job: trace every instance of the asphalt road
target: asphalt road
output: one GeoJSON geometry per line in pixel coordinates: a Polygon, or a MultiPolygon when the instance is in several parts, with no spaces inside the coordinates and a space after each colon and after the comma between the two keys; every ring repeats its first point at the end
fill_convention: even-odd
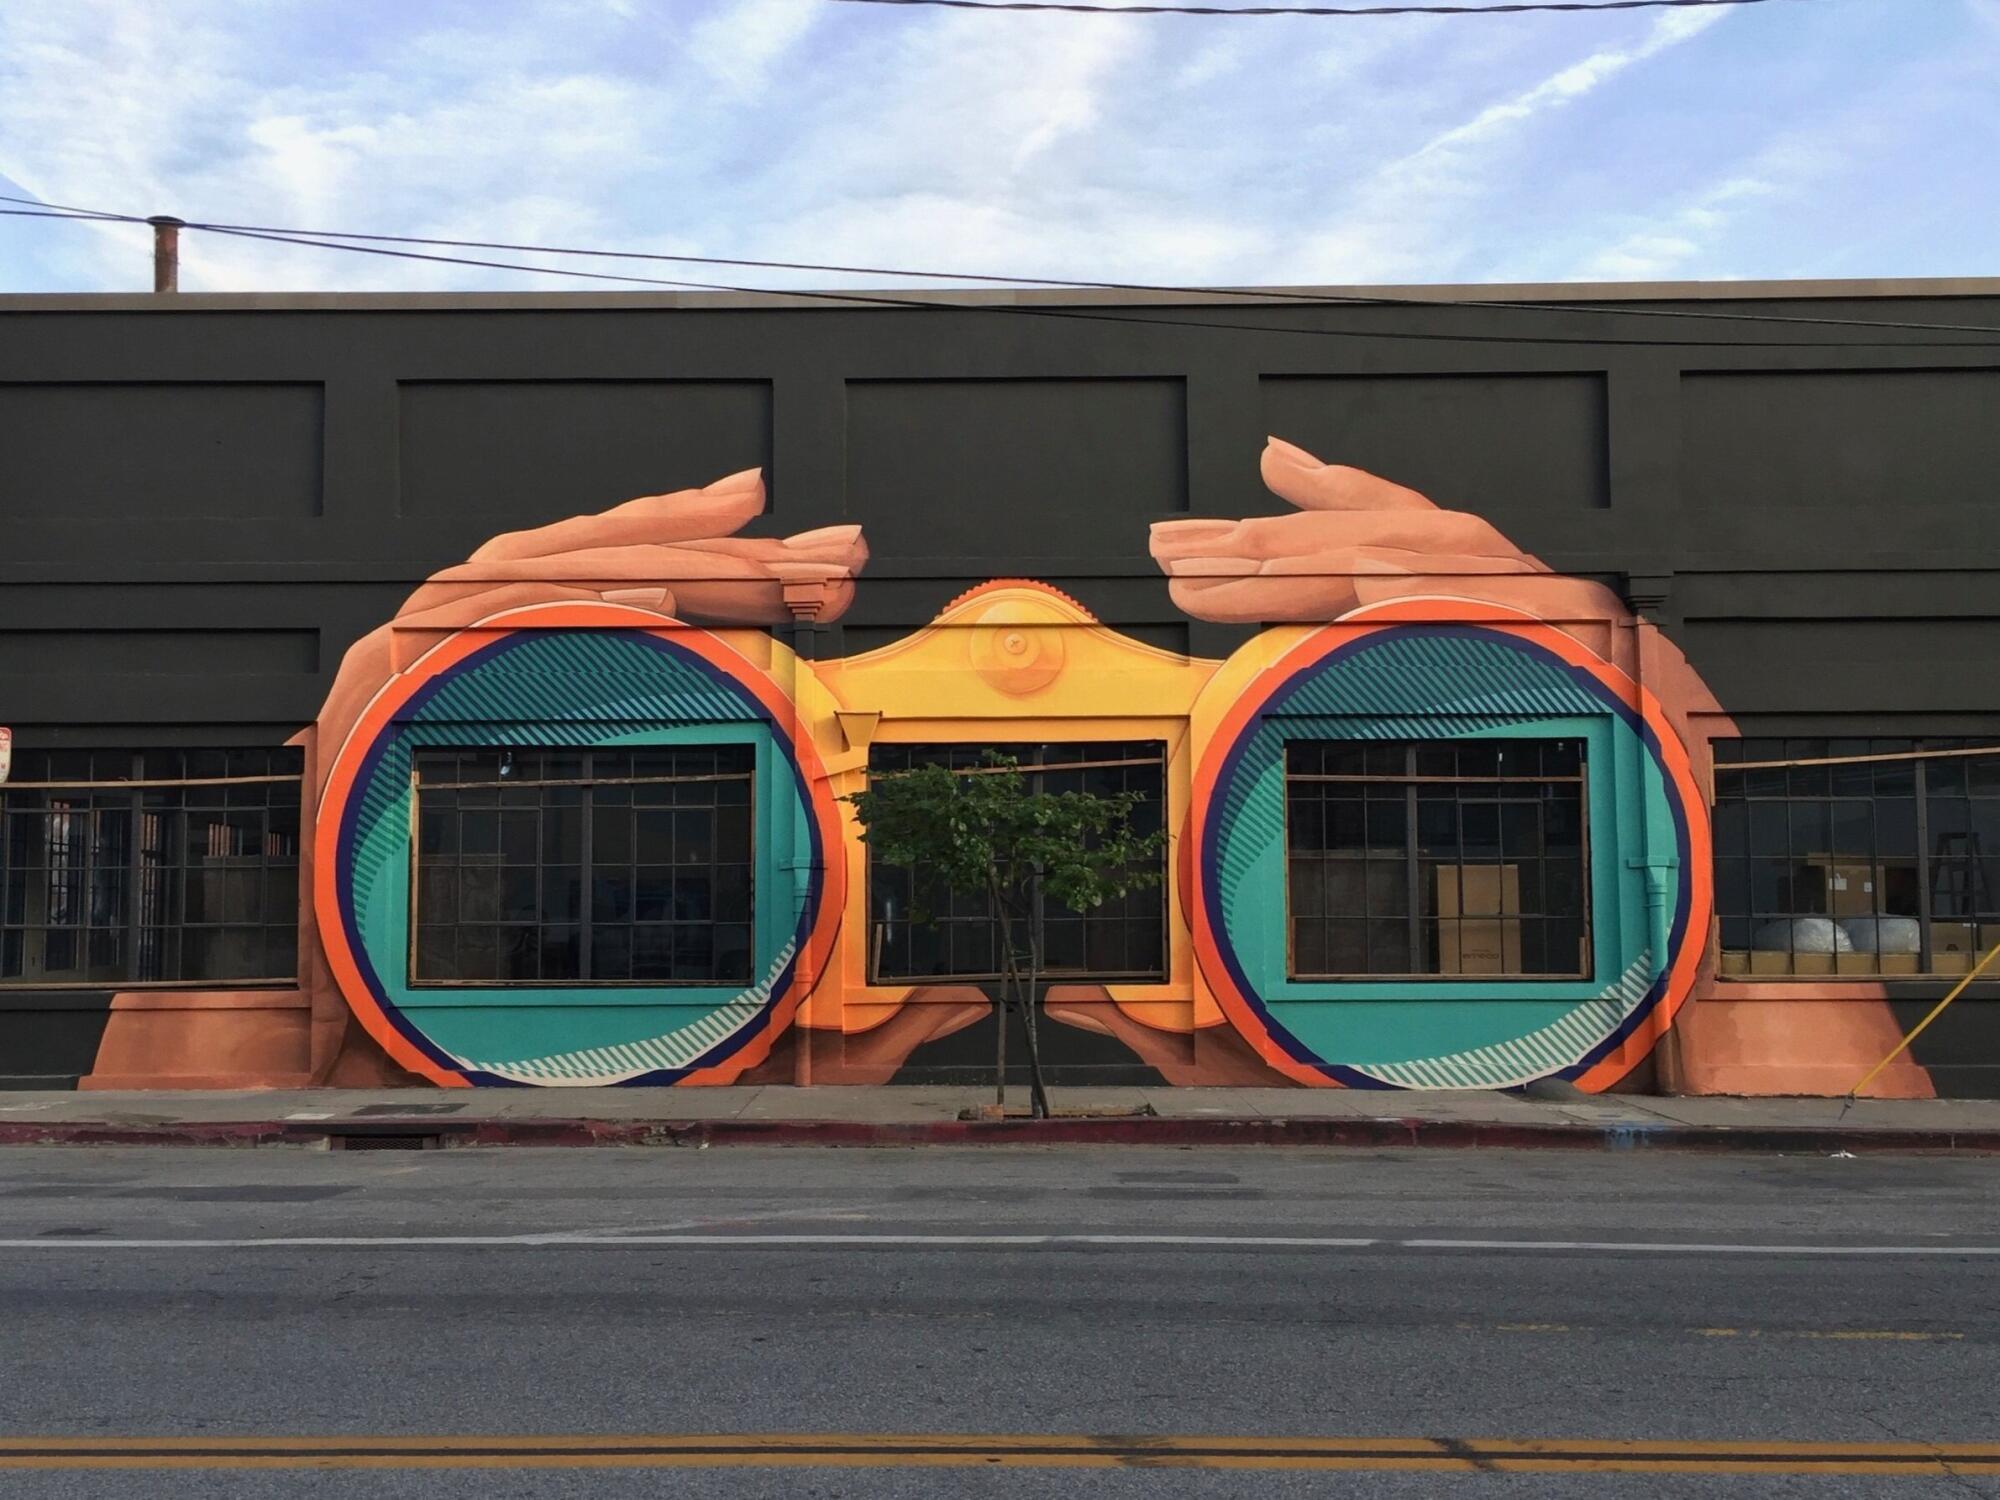
{"type": "Polygon", "coordinates": [[[0,1153],[0,1466],[11,1442],[69,1440],[68,1466],[0,1470],[0,1491],[11,1496],[1082,1496],[2000,1496],[2000,1160],[1928,1158],[1808,1159],[1637,1154],[1076,1149],[480,1151],[360,1154],[38,1148],[0,1153]],[[76,1468],[125,1438],[208,1443],[230,1467],[76,1468]],[[1900,1444],[1994,1444],[1993,1471],[1858,1473],[1900,1444]],[[374,1452],[384,1468],[243,1467],[242,1439],[329,1440],[339,1462],[374,1452]],[[1165,1438],[1262,1440],[1256,1469],[1181,1467],[1165,1438]],[[1385,1440],[1413,1469],[1333,1442],[1345,1471],[1294,1467],[1306,1439],[1385,1440]],[[911,1466],[936,1434],[1008,1434],[966,1464],[911,1466]],[[665,1467],[659,1450],[692,1435],[719,1435],[734,1467],[665,1467]],[[1552,1472],[1506,1472],[1507,1442],[1562,1439],[1552,1472]],[[1681,1472],[1602,1473],[1588,1465],[1644,1458],[1644,1441],[1667,1443],[1681,1472]],[[819,1449],[771,1467],[767,1434],[807,1434],[819,1449]],[[604,1467],[603,1437],[630,1434],[646,1467],[604,1467]],[[1797,1442],[1843,1445],[1833,1470],[1807,1477],[1797,1442]],[[1724,1441],[1752,1445],[1755,1473],[1713,1473],[1724,1441]],[[534,1447],[536,1468],[434,1440],[534,1447]],[[1071,1435],[1099,1435],[1083,1468],[1071,1435]]]}

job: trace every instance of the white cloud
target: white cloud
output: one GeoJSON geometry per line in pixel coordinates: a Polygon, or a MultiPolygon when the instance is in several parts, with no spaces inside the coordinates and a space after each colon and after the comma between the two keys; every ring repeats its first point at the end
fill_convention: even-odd
{"type": "Polygon", "coordinates": [[[1252,37],[1241,31],[1229,33],[1197,50],[1175,73],[1172,84],[1179,89],[1199,88],[1234,73],[1245,65],[1254,51],[1252,37]]]}
{"type": "Polygon", "coordinates": [[[1730,228],[1740,212],[1781,190],[1774,180],[1778,160],[1768,152],[1759,175],[1735,174],[1688,197],[1658,219],[1590,255],[1575,268],[1576,278],[1584,280],[1637,280],[1677,278],[1699,262],[1714,242],[1730,228]]]}
{"type": "Polygon", "coordinates": [[[1339,208],[1332,222],[1305,234],[1284,260],[1288,270],[1279,279],[1301,282],[1351,282],[1451,276],[1474,247],[1466,225],[1468,201],[1474,208],[1519,188],[1519,169],[1500,160],[1507,147],[1517,145],[1528,125],[1599,90],[1632,67],[1708,31],[1724,18],[1722,10],[1673,12],[1655,21],[1635,44],[1601,48],[1480,109],[1370,173],[1339,208]]]}
{"type": "MultiPolygon", "coordinates": [[[[953,13],[774,0],[485,0],[330,8],[320,0],[0,0],[0,178],[46,197],[133,212],[451,237],[1119,280],[1222,282],[1665,276],[1931,264],[1990,245],[2000,218],[1969,159],[2000,149],[1989,80],[2000,55],[2000,0],[1958,0],[1902,15],[1864,6],[1776,7],[1654,16],[1252,20],[953,13]]],[[[357,289],[563,285],[500,272],[194,236],[186,250],[189,287],[357,289]]],[[[0,219],[0,286],[130,288],[147,283],[146,231],[0,219]]],[[[760,273],[582,262],[592,269],[747,283],[760,273]]]]}
{"type": "Polygon", "coordinates": [[[1434,138],[1404,163],[1394,164],[1389,176],[1423,162],[1427,166],[1442,158],[1480,146],[1537,115],[1571,103],[1597,89],[1628,68],[1706,31],[1724,19],[1722,10],[1671,12],[1658,20],[1636,46],[1605,48],[1565,67],[1518,94],[1480,110],[1474,117],[1434,138]]]}
{"type": "MultiPolygon", "coordinates": [[[[72,8],[8,13],[0,53],[15,60],[16,86],[0,90],[0,172],[43,196],[98,207],[248,223],[425,234],[477,217],[482,226],[598,234],[605,226],[593,207],[651,155],[669,100],[610,73],[532,68],[530,37],[499,27],[469,37],[432,29],[412,38],[396,72],[365,68],[330,78],[279,70],[268,36],[215,24],[234,8],[187,4],[173,10],[82,0],[72,8]]],[[[454,284],[455,269],[198,235],[185,238],[183,284],[191,290],[454,284]]],[[[145,233],[97,231],[76,252],[105,285],[134,285],[146,264],[131,253],[145,233]]]]}
{"type": "Polygon", "coordinates": [[[700,66],[734,93],[747,97],[761,92],[773,67],[805,38],[824,11],[820,0],[735,0],[693,27],[687,49],[700,66]]]}

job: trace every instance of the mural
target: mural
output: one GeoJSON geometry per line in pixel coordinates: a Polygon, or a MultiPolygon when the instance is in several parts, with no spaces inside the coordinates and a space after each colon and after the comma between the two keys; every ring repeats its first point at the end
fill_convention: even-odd
{"type": "MultiPolygon", "coordinates": [[[[307,745],[310,817],[312,1078],[323,1083],[423,1080],[442,1086],[890,1082],[991,1022],[987,996],[972,982],[880,983],[871,956],[867,857],[841,797],[860,786],[873,751],[889,746],[1148,742],[1164,746],[1163,808],[1170,837],[1162,972],[1139,980],[1050,985],[1046,1014],[1092,1048],[1169,1082],[1493,1089],[1558,1076],[1595,1091],[1625,1082],[1662,1044],[1703,976],[1713,923],[1706,742],[1729,722],[1682,654],[1603,585],[1558,575],[1480,518],[1273,438],[1261,456],[1264,483],[1293,509],[1276,517],[1159,522],[1149,540],[1176,607],[1201,620],[1263,627],[1226,661],[1181,656],[1121,635],[1057,590],[1027,579],[984,582],[903,641],[833,661],[803,661],[772,628],[838,619],[869,559],[859,526],[760,540],[736,535],[765,508],[756,471],[495,539],[433,578],[346,656],[307,745]],[[418,982],[412,956],[422,906],[413,883],[422,755],[436,749],[647,751],[739,746],[751,785],[748,950],[703,979],[669,984],[418,982]],[[1479,967],[1317,979],[1293,951],[1288,914],[1287,745],[1532,745],[1553,740],[1581,748],[1583,951],[1562,972],[1525,979],[1479,967]]],[[[1820,1053],[1872,1062],[1889,1013],[1879,1000],[1824,1017],[1820,1053]]],[[[563,942],[589,941],[589,906],[558,921],[563,942]]],[[[1885,1075],[1889,1092],[1926,1092],[1920,1069],[1885,1075]]],[[[1729,1058],[1730,1040],[1712,1026],[1709,1058],[1729,1058]]]]}

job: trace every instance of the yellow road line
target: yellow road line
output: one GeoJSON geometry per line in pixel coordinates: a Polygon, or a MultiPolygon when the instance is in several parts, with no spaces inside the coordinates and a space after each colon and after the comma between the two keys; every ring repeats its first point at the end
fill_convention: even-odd
{"type": "Polygon", "coordinates": [[[682,1434],[621,1436],[582,1435],[0,1438],[0,1469],[493,1468],[894,1467],[1143,1467],[1438,1472],[1535,1472],[1893,1475],[2000,1474],[2000,1442],[1969,1444],[1458,1438],[1320,1438],[1162,1435],[682,1434]]]}

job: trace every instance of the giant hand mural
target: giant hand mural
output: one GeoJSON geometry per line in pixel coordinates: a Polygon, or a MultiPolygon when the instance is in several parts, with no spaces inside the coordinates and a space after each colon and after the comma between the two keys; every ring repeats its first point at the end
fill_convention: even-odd
{"type": "MultiPolygon", "coordinates": [[[[890,745],[1142,741],[1161,745],[1171,854],[1160,973],[1140,980],[1054,984],[1050,1018],[1113,1042],[1169,1082],[1497,1088],[1555,1075],[1603,1089],[1629,1075],[1667,1033],[1694,987],[1712,925],[1704,739],[1727,721],[1678,651],[1601,584],[1557,575],[1484,520],[1273,438],[1261,458],[1266,486],[1296,509],[1276,517],[1160,522],[1150,540],[1176,606],[1199,619],[1266,627],[1225,661],[1188,658],[1125,637],[1046,584],[1002,579],[968,591],[923,630],[876,651],[803,662],[767,627],[836,618],[850,603],[868,554],[859,526],[766,540],[735,536],[765,505],[757,472],[495,539],[419,588],[392,621],[351,648],[308,740],[318,796],[311,879],[322,969],[311,974],[317,1077],[355,1083],[405,1074],[445,1085],[888,1081],[915,1051],[988,1014],[976,984],[884,982],[872,958],[866,858],[839,798],[866,774],[871,752],[890,745]],[[633,785],[666,789],[726,778],[644,770],[677,750],[740,752],[756,829],[741,919],[748,949],[674,984],[612,983],[567,971],[549,983],[425,982],[412,955],[427,900],[414,869],[431,826],[417,799],[426,754],[463,746],[521,755],[615,753],[633,785]],[[1574,746],[1583,923],[1562,962],[1537,975],[1421,960],[1337,975],[1293,952],[1287,746],[1520,748],[1574,746]]],[[[576,935],[577,913],[542,911],[543,930],[576,935]]],[[[1427,868],[1424,902],[1444,899],[1427,868]]]]}

